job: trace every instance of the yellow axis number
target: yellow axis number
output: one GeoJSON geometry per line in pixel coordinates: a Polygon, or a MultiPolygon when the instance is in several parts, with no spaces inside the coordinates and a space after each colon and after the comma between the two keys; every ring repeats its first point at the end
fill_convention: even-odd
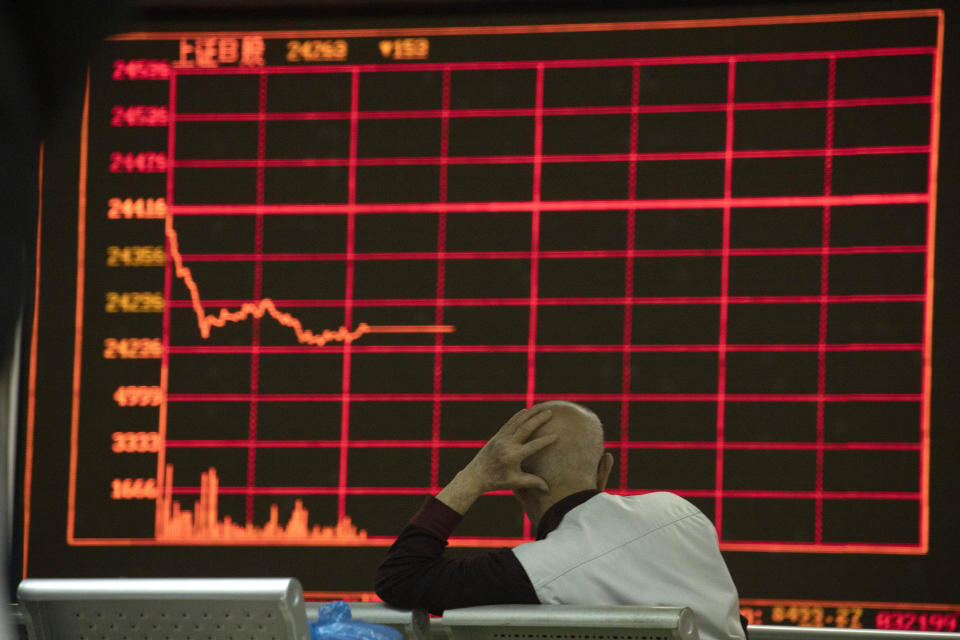
{"type": "Polygon", "coordinates": [[[107,291],[105,297],[105,312],[110,313],[158,313],[163,311],[164,301],[161,292],[140,291],[136,292],[125,292],[107,291]]]}
{"type": "Polygon", "coordinates": [[[105,338],[103,355],[104,359],[159,359],[162,354],[162,346],[160,338],[105,338]]]}
{"type": "Polygon", "coordinates": [[[107,218],[112,219],[160,219],[165,217],[167,209],[165,198],[144,198],[112,198],[108,199],[107,218]]]}
{"type": "Polygon", "coordinates": [[[112,267],[131,267],[154,266],[163,266],[165,262],[164,246],[154,245],[144,245],[122,246],[111,245],[107,247],[106,265],[112,267]]]}
{"type": "Polygon", "coordinates": [[[111,450],[115,453],[154,453],[159,450],[160,440],[158,432],[147,432],[139,431],[137,432],[114,432],[112,435],[112,443],[111,450]]]}
{"type": "Polygon", "coordinates": [[[111,498],[115,500],[144,499],[156,499],[158,495],[156,480],[155,478],[114,478],[111,484],[111,498]]]}
{"type": "Polygon", "coordinates": [[[160,406],[162,399],[161,388],[157,385],[125,385],[117,388],[113,394],[113,398],[117,405],[123,407],[133,407],[160,406]]]}

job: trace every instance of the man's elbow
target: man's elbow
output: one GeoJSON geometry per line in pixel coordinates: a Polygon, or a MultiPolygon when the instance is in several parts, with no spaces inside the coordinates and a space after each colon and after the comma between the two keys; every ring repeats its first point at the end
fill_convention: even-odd
{"type": "Polygon", "coordinates": [[[382,585],[378,582],[375,586],[375,593],[383,602],[391,607],[404,609],[415,608],[408,605],[407,599],[404,594],[388,585],[382,585]]]}
{"type": "Polygon", "coordinates": [[[422,600],[414,584],[410,584],[411,580],[402,580],[395,574],[389,575],[379,571],[375,579],[374,588],[376,594],[383,602],[392,607],[402,609],[423,608],[427,605],[422,600]]]}
{"type": "Polygon", "coordinates": [[[421,604],[407,594],[399,593],[389,590],[375,589],[377,596],[387,605],[393,608],[409,610],[410,609],[422,608],[421,604]]]}

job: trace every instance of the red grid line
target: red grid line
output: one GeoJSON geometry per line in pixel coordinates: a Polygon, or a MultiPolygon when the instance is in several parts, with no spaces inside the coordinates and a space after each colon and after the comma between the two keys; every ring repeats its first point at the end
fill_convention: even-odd
{"type": "MultiPolygon", "coordinates": [[[[845,500],[864,499],[893,500],[919,500],[919,492],[873,491],[823,491],[823,499],[841,499],[845,500]]],[[[725,498],[786,499],[816,499],[816,491],[791,490],[725,490],[723,494],[725,498]]],[[[681,490],[674,491],[680,495],[695,497],[708,497],[712,492],[708,490],[681,490]]]]}
{"type": "MultiPolygon", "coordinates": [[[[816,451],[821,448],[825,451],[919,451],[922,446],[918,443],[858,442],[826,443],[806,442],[748,442],[724,441],[724,448],[728,450],[793,451],[816,451]]],[[[486,440],[352,440],[345,445],[352,449],[379,448],[390,448],[431,449],[435,446],[442,449],[481,448],[486,440]]],[[[605,446],[609,448],[643,449],[688,449],[711,450],[716,448],[716,441],[633,441],[625,443],[618,441],[606,441],[605,446]]],[[[342,444],[340,440],[258,440],[254,446],[261,448],[317,448],[322,449],[339,448],[342,444]]],[[[167,446],[174,448],[242,448],[248,446],[245,440],[187,439],[167,440],[167,446]]]]}
{"type": "MultiPolygon", "coordinates": [[[[250,377],[249,429],[247,454],[247,470],[246,474],[248,487],[254,487],[256,480],[256,447],[258,419],[258,404],[255,398],[259,390],[259,352],[255,350],[251,352],[250,377]]],[[[263,214],[258,212],[255,217],[254,242],[255,252],[254,257],[253,298],[262,299],[263,214]]],[[[265,120],[259,119],[257,130],[257,153],[259,162],[264,159],[266,142],[265,120]]],[[[260,73],[258,85],[258,107],[260,113],[264,113],[266,109],[267,76],[260,73]]],[[[264,205],[264,180],[265,168],[258,165],[256,179],[256,198],[258,207],[264,205]]],[[[255,347],[259,345],[261,324],[260,319],[254,315],[251,319],[251,344],[255,347]]],[[[252,525],[254,521],[254,497],[252,493],[247,493],[245,508],[246,523],[252,525]]]]}
{"type": "Polygon", "coordinates": [[[631,67],[635,65],[664,66],[673,65],[722,64],[734,62],[789,61],[827,59],[833,55],[839,59],[866,57],[879,57],[917,55],[935,55],[937,50],[936,46],[909,46],[792,52],[777,52],[746,54],[727,54],[680,56],[658,56],[623,58],[549,60],[541,61],[477,61],[453,63],[445,62],[411,62],[400,65],[387,63],[381,64],[359,64],[279,65],[253,70],[244,67],[184,68],[177,69],[177,73],[183,75],[245,75],[262,71],[273,74],[301,74],[363,72],[387,72],[400,73],[416,71],[442,71],[447,68],[453,71],[472,70],[533,70],[539,68],[552,69],[592,67],[631,67]]]}
{"type": "MultiPolygon", "coordinates": [[[[447,169],[447,158],[449,145],[450,69],[444,69],[443,76],[441,101],[442,107],[441,130],[441,160],[439,182],[439,199],[442,204],[447,201],[448,176],[447,169]]],[[[441,435],[442,406],[440,402],[434,401],[432,406],[431,425],[431,436],[434,444],[431,449],[430,472],[430,486],[432,491],[439,489],[439,449],[437,445],[441,435]]],[[[446,212],[441,210],[438,214],[437,227],[437,274],[436,299],[441,301],[445,295],[446,212]]],[[[442,370],[443,334],[437,333],[434,338],[433,387],[434,395],[442,392],[442,370]]],[[[443,305],[437,304],[435,309],[434,322],[438,326],[443,324],[443,305]]]]}
{"type": "MultiPolygon", "coordinates": [[[[573,107],[544,107],[543,116],[606,115],[617,115],[655,113],[682,113],[726,111],[727,103],[690,103],[692,104],[583,106],[573,107]]],[[[175,117],[176,122],[248,121],[264,120],[281,121],[349,120],[350,111],[322,111],[318,112],[273,112],[262,114],[254,112],[232,112],[178,113],[175,117]]],[[[900,96],[839,99],[834,102],[835,108],[848,108],[868,106],[888,106],[922,104],[931,104],[932,96],[900,96]]],[[[536,109],[529,107],[514,108],[454,108],[449,110],[448,118],[462,118],[533,117],[536,109]]],[[[736,102],[733,108],[737,110],[762,110],[827,108],[827,100],[788,100],[790,101],[736,102]]],[[[413,110],[362,110],[358,112],[358,119],[434,119],[443,117],[443,110],[429,109],[413,110]]]]}
{"type": "MultiPolygon", "coordinates": [[[[624,308],[623,337],[622,350],[621,393],[629,393],[631,386],[631,352],[629,347],[632,342],[633,304],[626,304],[624,308]]],[[[629,458],[627,444],[629,440],[630,403],[624,399],[620,407],[620,447],[619,488],[626,488],[628,484],[629,458]]],[[[631,254],[635,253],[636,211],[630,208],[627,213],[627,223],[626,236],[627,242],[625,254],[629,256],[625,261],[624,270],[624,283],[625,297],[631,298],[634,288],[633,258],[631,254]]],[[[637,149],[639,128],[637,112],[631,109],[629,143],[629,151],[631,156],[635,157],[637,149]]],[[[640,66],[633,66],[631,74],[631,108],[637,105],[639,99],[640,77],[640,66]]],[[[635,160],[630,160],[628,167],[628,197],[632,200],[636,199],[637,167],[635,160]]]]}
{"type": "MultiPolygon", "coordinates": [[[[721,304],[721,296],[664,296],[660,297],[614,297],[538,298],[537,305],[614,305],[637,304],[641,305],[660,304],[721,304]]],[[[436,304],[447,306],[529,306],[530,300],[525,297],[508,298],[475,298],[445,299],[438,301],[434,299],[366,299],[354,298],[352,302],[357,306],[370,307],[381,307],[432,306],[436,304]]],[[[924,302],[924,294],[835,294],[827,297],[828,303],[903,302],[924,302]]],[[[739,304],[820,303],[821,295],[806,295],[727,296],[727,304],[739,304]]],[[[339,307],[345,304],[345,300],[331,299],[274,299],[275,304],[287,307],[339,307]]],[[[209,306],[229,306],[240,305],[251,301],[232,299],[206,300],[209,306]]],[[[166,303],[171,307],[191,307],[190,300],[170,300],[166,303]]]]}
{"type": "MultiPolygon", "coordinates": [[[[723,507],[723,485],[724,467],[723,444],[725,436],[726,372],[726,348],[728,324],[728,313],[731,209],[729,205],[723,207],[721,270],[721,299],[719,307],[718,362],[717,384],[716,435],[714,521],[718,537],[722,541],[723,507]]],[[[728,200],[732,197],[733,151],[735,118],[732,106],[735,101],[736,60],[730,59],[728,63],[724,174],[724,198],[728,200]]]]}
{"type": "MultiPolygon", "coordinates": [[[[823,493],[823,499],[840,500],[865,499],[890,500],[920,500],[920,492],[866,491],[830,491],[823,493]]],[[[724,492],[724,498],[777,499],[815,499],[816,491],[788,490],[728,490],[724,492]]],[[[339,495],[340,487],[294,486],[271,487],[262,486],[253,488],[256,495],[339,495]]],[[[346,488],[346,495],[429,495],[430,487],[362,487],[352,486],[346,488]]],[[[714,490],[680,489],[669,489],[673,493],[685,497],[712,497],[714,490]]],[[[218,492],[224,495],[237,495],[246,493],[246,487],[226,486],[221,485],[218,492]]],[[[173,493],[179,495],[188,495],[200,493],[201,487],[174,487],[173,493]]],[[[610,493],[621,495],[641,495],[646,493],[668,489],[645,489],[633,491],[614,490],[610,493]]],[[[488,491],[485,495],[512,495],[509,490],[488,491]]]]}
{"type": "MultiPolygon", "coordinates": [[[[533,186],[531,215],[530,284],[528,334],[527,369],[526,398],[525,403],[528,407],[534,404],[536,373],[537,312],[539,291],[540,210],[539,205],[541,198],[543,123],[544,79],[544,64],[536,64],[533,172],[533,186]]],[[[529,535],[529,524],[525,517],[524,533],[525,537],[529,535]]]]}
{"type": "MultiPolygon", "coordinates": [[[[532,174],[532,207],[530,213],[531,245],[530,270],[530,302],[528,324],[527,376],[525,406],[530,407],[535,403],[537,323],[539,287],[540,211],[539,204],[541,200],[543,127],[544,89],[544,64],[536,64],[534,124],[534,148],[532,174]]],[[[523,539],[531,538],[531,521],[525,513],[523,519],[523,539]]]]}
{"type": "MultiPolygon", "coordinates": [[[[348,176],[348,207],[356,205],[357,186],[356,181],[356,167],[358,132],[358,121],[356,113],[359,105],[359,74],[355,69],[351,74],[351,111],[349,152],[351,161],[348,176]]],[[[352,208],[347,213],[346,238],[346,249],[347,255],[345,279],[344,327],[353,327],[354,248],[355,244],[355,213],[352,208]]],[[[343,358],[341,392],[341,428],[340,439],[343,444],[349,441],[351,365],[351,352],[349,343],[344,343],[342,353],[343,358]]],[[[340,487],[338,494],[337,521],[342,522],[346,515],[346,498],[348,450],[345,444],[339,450],[338,473],[338,483],[340,487]]]]}
{"type": "MultiPolygon", "coordinates": [[[[770,451],[774,450],[793,451],[916,451],[921,448],[918,443],[858,442],[823,443],[813,442],[753,442],[731,441],[723,442],[723,448],[727,450],[751,450],[770,451]]],[[[635,441],[630,443],[630,448],[647,449],[716,449],[716,442],[711,441],[699,442],[675,441],[635,441]]]]}
{"type": "MultiPolygon", "coordinates": [[[[837,206],[907,204],[927,204],[931,201],[929,193],[878,193],[878,194],[786,196],[687,198],[671,198],[592,200],[541,200],[538,204],[539,211],[582,211],[676,209],[721,209],[727,206],[734,208],[820,207],[828,205],[837,206]]],[[[349,211],[355,214],[394,213],[424,213],[437,212],[442,209],[448,212],[514,212],[531,210],[534,206],[533,201],[508,201],[436,202],[370,203],[358,203],[351,206],[345,203],[309,204],[282,204],[264,205],[261,212],[265,215],[343,215],[349,211]]],[[[177,215],[251,215],[256,213],[253,204],[210,205],[181,204],[167,208],[177,215]]]]}
{"type": "Polygon", "coordinates": [[[696,151],[632,153],[560,154],[449,156],[419,156],[348,158],[331,157],[327,158],[245,159],[179,159],[174,161],[174,168],[333,167],[351,166],[354,162],[357,166],[430,166],[443,164],[460,165],[564,163],[623,162],[689,160],[724,160],[729,156],[735,159],[749,159],[836,156],[911,154],[929,153],[929,145],[886,145],[823,149],[819,148],[734,150],[729,153],[725,151],[696,151]]]}
{"type": "MultiPolygon", "coordinates": [[[[829,254],[825,251],[821,257],[820,282],[822,299],[819,306],[818,348],[818,393],[824,393],[826,388],[826,351],[825,346],[827,338],[828,305],[826,300],[829,295],[829,254]]],[[[822,500],[824,464],[824,403],[818,400],[816,415],[816,435],[818,447],[816,458],[815,485],[818,496],[815,505],[814,538],[815,543],[820,544],[823,538],[823,504],[822,500]]],[[[826,112],[825,145],[827,149],[832,148],[834,140],[834,105],[836,78],[836,58],[830,57],[828,65],[828,104],[826,112]]],[[[827,204],[822,211],[822,245],[825,249],[830,245],[831,217],[831,208],[827,204]]],[[[832,195],[832,182],[833,156],[827,153],[824,159],[824,195],[832,195]]]]}
{"type": "MultiPolygon", "coordinates": [[[[162,316],[160,381],[161,401],[158,412],[158,442],[156,476],[158,486],[165,487],[166,461],[166,443],[168,412],[169,366],[171,326],[170,312],[171,308],[169,302],[172,296],[172,268],[170,235],[164,233],[164,302],[162,316]]],[[[168,112],[171,116],[167,128],[167,171],[165,177],[165,201],[171,206],[174,202],[174,177],[172,167],[172,161],[175,154],[175,127],[174,120],[177,102],[177,74],[171,74],[168,91],[168,112]]],[[[164,500],[156,500],[155,504],[154,535],[158,537],[162,535],[165,521],[164,500]]],[[[166,223],[172,226],[173,212],[168,212],[166,223]]],[[[72,531],[67,534],[73,535],[72,531]]]]}
{"type": "MultiPolygon", "coordinates": [[[[926,251],[926,245],[870,245],[866,246],[762,247],[731,248],[727,253],[731,256],[840,255],[903,253],[922,253],[926,251]]],[[[723,249],[634,249],[630,244],[628,235],[628,248],[624,250],[540,250],[538,254],[539,259],[604,258],[701,257],[723,256],[723,249]]],[[[530,259],[533,254],[529,251],[443,251],[379,252],[354,253],[354,260],[374,261],[381,260],[445,260],[530,259]]],[[[183,260],[201,262],[238,262],[258,260],[269,261],[341,261],[346,259],[346,252],[317,253],[182,253],[183,260]]]]}
{"type": "MultiPolygon", "coordinates": [[[[631,353],[652,352],[714,352],[719,350],[719,345],[709,343],[703,344],[601,344],[551,345],[537,344],[536,353],[618,353],[626,350],[631,353]]],[[[172,345],[166,350],[171,354],[206,353],[211,354],[249,353],[254,349],[263,354],[296,353],[340,353],[343,345],[326,345],[322,347],[307,345],[257,346],[172,345]]],[[[827,352],[891,351],[919,351],[923,349],[923,343],[860,343],[832,344],[828,343],[821,346],[827,352]]],[[[727,352],[819,352],[820,344],[728,344],[726,348],[727,352]]],[[[526,353],[529,347],[525,344],[509,345],[492,344],[488,345],[442,345],[440,353],[526,353]]],[[[352,345],[352,353],[436,353],[436,345],[352,345]]]]}
{"type": "MultiPolygon", "coordinates": [[[[258,401],[336,401],[347,400],[355,402],[380,401],[410,401],[419,402],[439,400],[444,402],[461,401],[493,401],[526,402],[527,396],[526,392],[508,393],[444,393],[440,394],[411,392],[407,393],[288,393],[257,394],[258,401]]],[[[816,402],[820,400],[827,402],[917,402],[923,399],[920,393],[856,393],[834,394],[797,393],[725,393],[726,402],[816,402]]],[[[534,398],[535,402],[554,400],[570,400],[582,402],[619,402],[626,398],[632,401],[671,401],[716,402],[720,399],[718,393],[581,393],[547,394],[538,392],[534,398]]],[[[244,401],[250,397],[248,393],[168,393],[167,399],[172,402],[244,401]]]]}

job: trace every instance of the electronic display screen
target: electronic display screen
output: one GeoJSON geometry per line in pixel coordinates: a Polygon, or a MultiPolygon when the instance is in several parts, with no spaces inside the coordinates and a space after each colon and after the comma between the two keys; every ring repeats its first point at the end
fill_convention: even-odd
{"type": "MultiPolygon", "coordinates": [[[[944,13],[937,9],[897,12],[727,19],[395,27],[147,31],[110,36],[90,66],[83,104],[43,150],[37,293],[24,473],[23,576],[295,575],[313,598],[370,598],[372,570],[424,497],[438,492],[515,410],[549,398],[579,401],[598,412],[616,463],[609,490],[622,495],[669,489],[688,499],[712,519],[751,622],[955,631],[960,597],[946,570],[960,559],[934,518],[957,511],[957,484],[936,452],[959,442],[947,419],[931,420],[933,332],[944,13]]],[[[530,527],[509,492],[496,492],[479,500],[450,541],[455,555],[530,540],[530,527]]]]}

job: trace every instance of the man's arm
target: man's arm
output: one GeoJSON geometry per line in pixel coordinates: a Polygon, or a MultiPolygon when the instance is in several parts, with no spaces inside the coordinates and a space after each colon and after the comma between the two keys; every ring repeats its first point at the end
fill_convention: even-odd
{"type": "Polygon", "coordinates": [[[486,491],[527,487],[547,488],[543,479],[520,470],[522,460],[552,443],[555,435],[529,440],[534,431],[551,417],[550,411],[524,411],[514,415],[436,498],[429,498],[396,540],[377,572],[375,584],[378,595],[387,603],[402,608],[426,608],[435,614],[448,608],[497,603],[537,603],[538,599],[529,578],[511,550],[507,549],[462,559],[443,558],[447,538],[476,499],[486,491]]]}
{"type": "Polygon", "coordinates": [[[398,537],[376,574],[375,587],[377,594],[389,605],[404,609],[423,608],[437,615],[449,608],[496,603],[535,604],[539,602],[534,589],[524,569],[510,549],[503,549],[466,558],[454,559],[443,557],[447,537],[462,517],[435,498],[430,496],[398,537]]]}

